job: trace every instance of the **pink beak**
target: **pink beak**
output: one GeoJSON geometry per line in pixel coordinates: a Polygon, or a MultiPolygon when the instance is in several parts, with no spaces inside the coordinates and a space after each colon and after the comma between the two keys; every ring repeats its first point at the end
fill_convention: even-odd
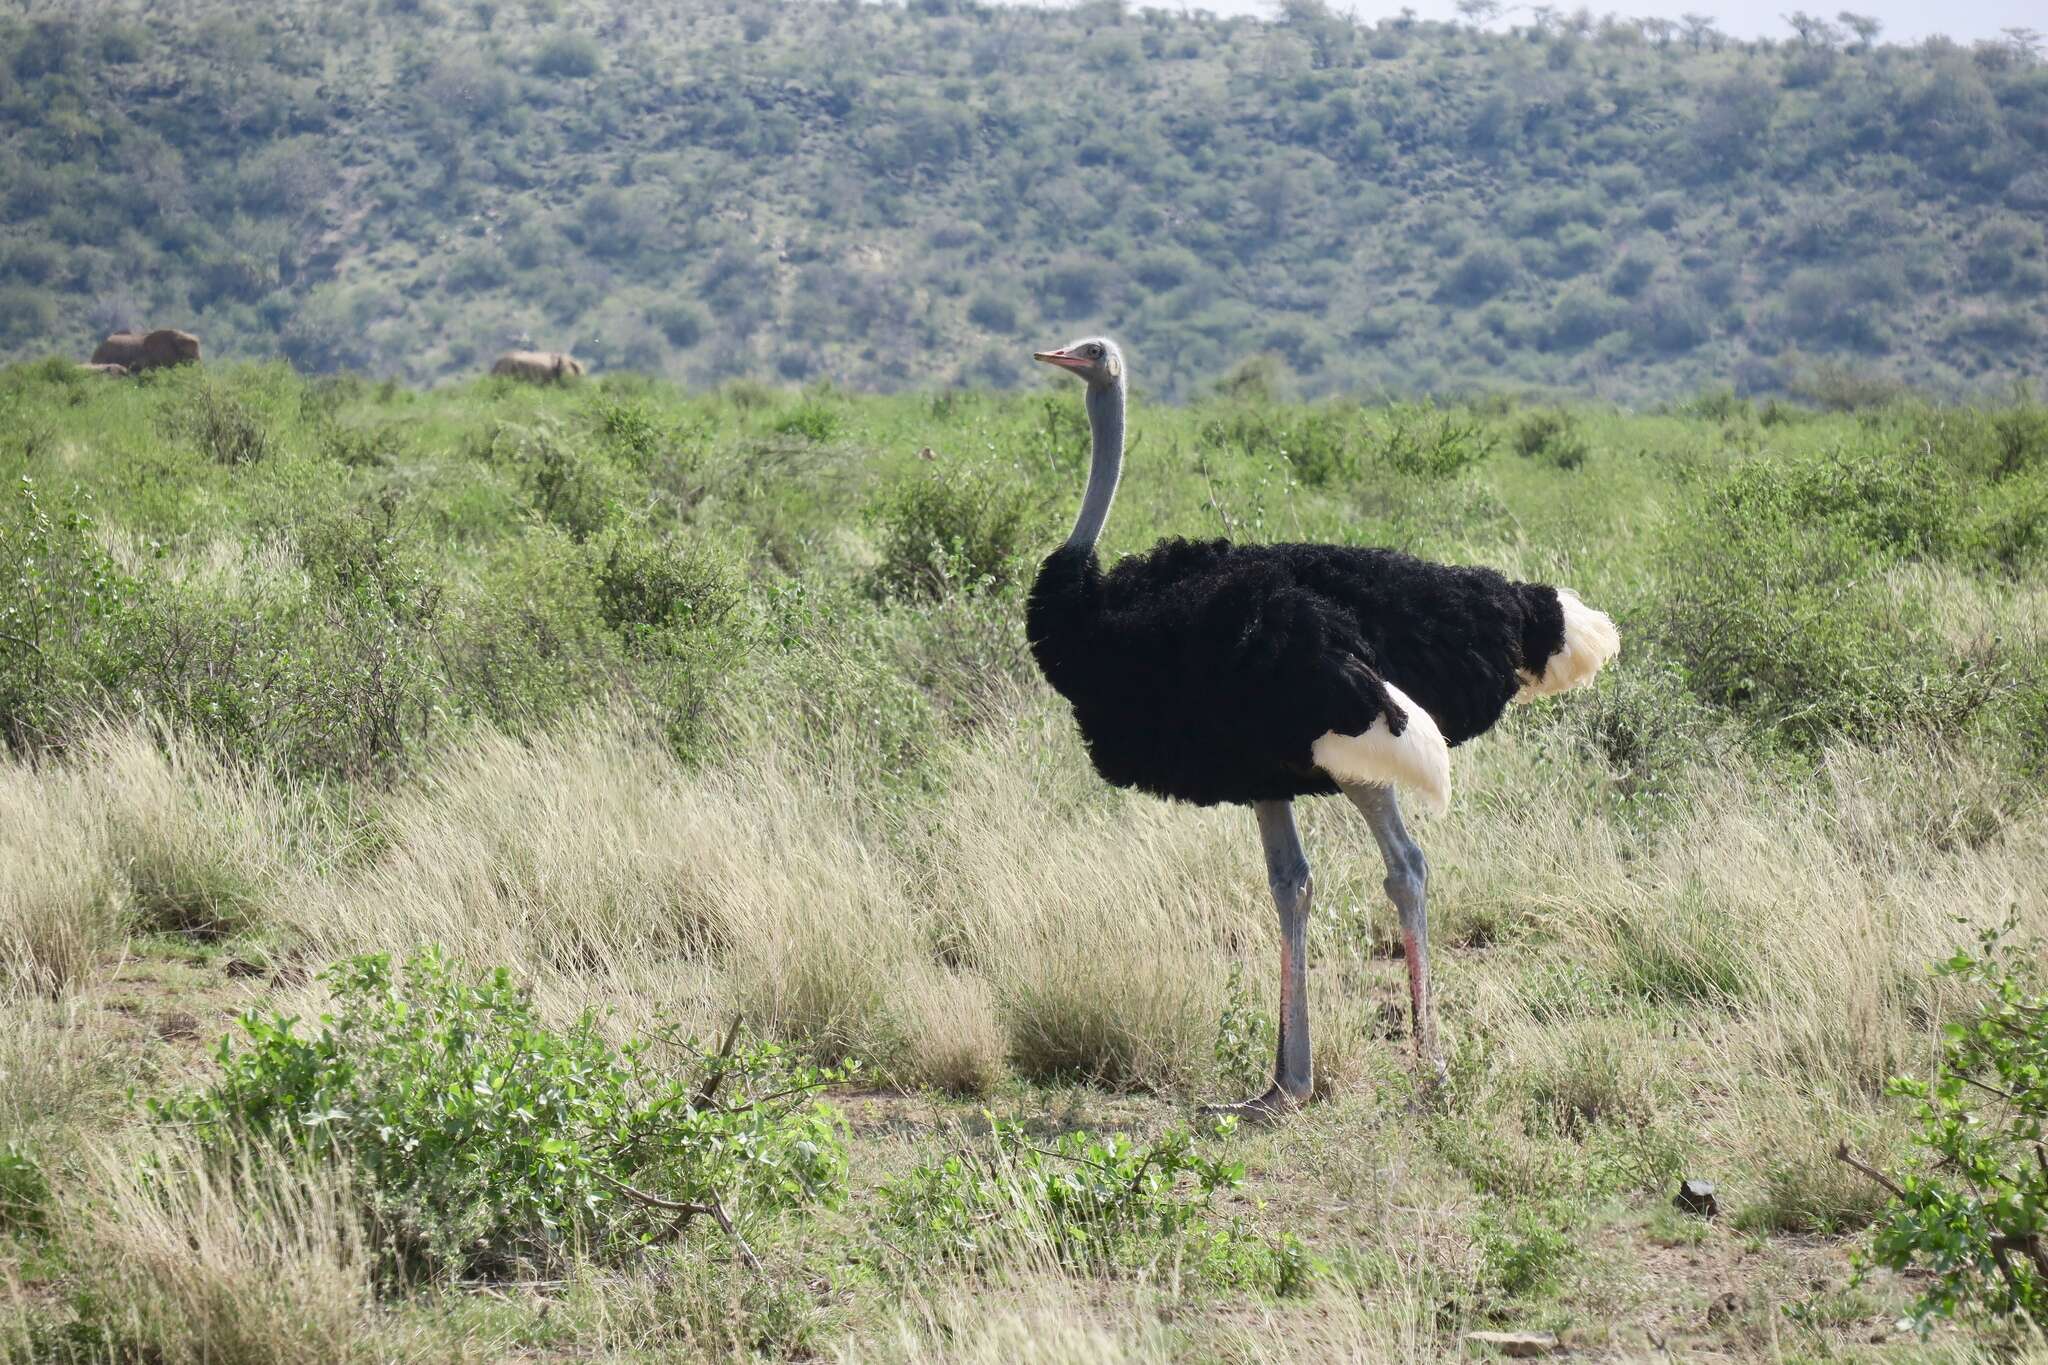
{"type": "Polygon", "coordinates": [[[1081,357],[1073,355],[1064,349],[1045,352],[1037,352],[1032,356],[1035,360],[1078,371],[1089,367],[1091,362],[1081,357]]]}

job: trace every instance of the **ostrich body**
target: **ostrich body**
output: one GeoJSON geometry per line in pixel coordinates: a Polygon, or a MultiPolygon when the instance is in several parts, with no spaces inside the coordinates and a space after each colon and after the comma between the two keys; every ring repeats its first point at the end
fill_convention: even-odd
{"type": "Polygon", "coordinates": [[[1388,870],[1384,887],[1400,918],[1409,977],[1414,1045],[1431,1081],[1444,1075],[1430,1000],[1424,857],[1402,822],[1397,785],[1439,812],[1448,804],[1449,748],[1491,728],[1509,704],[1585,684],[1620,647],[1612,621],[1564,589],[1511,581],[1491,569],[1437,565],[1391,550],[1316,544],[1239,545],[1170,539],[1103,572],[1095,549],[1121,474],[1126,368],[1115,343],[1098,337],[1034,356],[1085,379],[1093,449],[1086,491],[1073,534],[1044,560],[1029,598],[1026,633],[1047,682],[1069,702],[1095,768],[1108,782],[1195,804],[1250,804],[1256,816],[1282,929],[1279,1037],[1272,1089],[1228,1111],[1266,1119],[1308,1099],[1312,1083],[1306,995],[1305,933],[1313,887],[1291,808],[1296,797],[1342,793],[1366,816],[1388,870]]]}

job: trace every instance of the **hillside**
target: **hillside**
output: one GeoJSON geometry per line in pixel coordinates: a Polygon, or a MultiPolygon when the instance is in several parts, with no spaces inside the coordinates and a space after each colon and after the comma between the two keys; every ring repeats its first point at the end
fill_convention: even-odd
{"type": "Polygon", "coordinates": [[[1264,351],[1299,391],[1549,389],[1649,400],[1720,383],[1769,392],[1820,372],[1956,392],[2006,388],[2048,360],[2048,69],[2026,45],[1886,47],[1818,28],[1787,44],[1741,44],[1652,24],[1560,19],[1505,34],[1395,20],[1364,28],[1300,0],[1276,23],[1134,11],[1112,2],[1053,12],[940,1],[642,6],[557,0],[356,0],[319,6],[166,0],[156,3],[29,4],[0,25],[0,360],[69,351],[126,322],[191,327],[215,354],[429,381],[473,372],[518,338],[695,384],[736,377],[882,388],[1023,382],[1023,345],[1100,326],[1127,337],[1154,392],[1187,394],[1264,351]]]}

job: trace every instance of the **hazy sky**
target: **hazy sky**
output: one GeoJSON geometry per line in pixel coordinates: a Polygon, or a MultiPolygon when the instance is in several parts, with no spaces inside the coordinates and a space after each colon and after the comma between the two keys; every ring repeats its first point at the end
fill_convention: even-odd
{"type": "MultiPolygon", "coordinates": [[[[1597,15],[1610,12],[1636,17],[1677,17],[1686,12],[1711,13],[1724,31],[1742,38],[1791,36],[1781,15],[1801,9],[1831,17],[1843,8],[1878,18],[1884,23],[1884,40],[1912,43],[1937,32],[1961,41],[1997,38],[2002,27],[2024,26],[2048,32],[2048,11],[2039,0],[1957,0],[1938,6],[1915,0],[1793,0],[1631,0],[1621,4],[1588,2],[1586,7],[1597,15]]],[[[1329,0],[1333,9],[1352,11],[1368,22],[1398,14],[1404,3],[1426,19],[1457,19],[1455,0],[1329,0]]],[[[1134,0],[1133,7],[1200,8],[1223,14],[1272,15],[1278,7],[1273,0],[1134,0]]],[[[1526,21],[1518,11],[1495,23],[1494,28],[1526,21]]],[[[1566,13],[1578,8],[1578,3],[1555,0],[1557,8],[1566,13]]]]}

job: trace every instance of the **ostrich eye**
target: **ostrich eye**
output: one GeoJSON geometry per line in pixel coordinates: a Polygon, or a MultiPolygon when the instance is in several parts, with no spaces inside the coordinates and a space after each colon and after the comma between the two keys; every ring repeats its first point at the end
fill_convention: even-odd
{"type": "Polygon", "coordinates": [[[1085,354],[1090,358],[1100,358],[1102,351],[1101,347],[1097,345],[1091,344],[1085,348],[1085,354]]]}

